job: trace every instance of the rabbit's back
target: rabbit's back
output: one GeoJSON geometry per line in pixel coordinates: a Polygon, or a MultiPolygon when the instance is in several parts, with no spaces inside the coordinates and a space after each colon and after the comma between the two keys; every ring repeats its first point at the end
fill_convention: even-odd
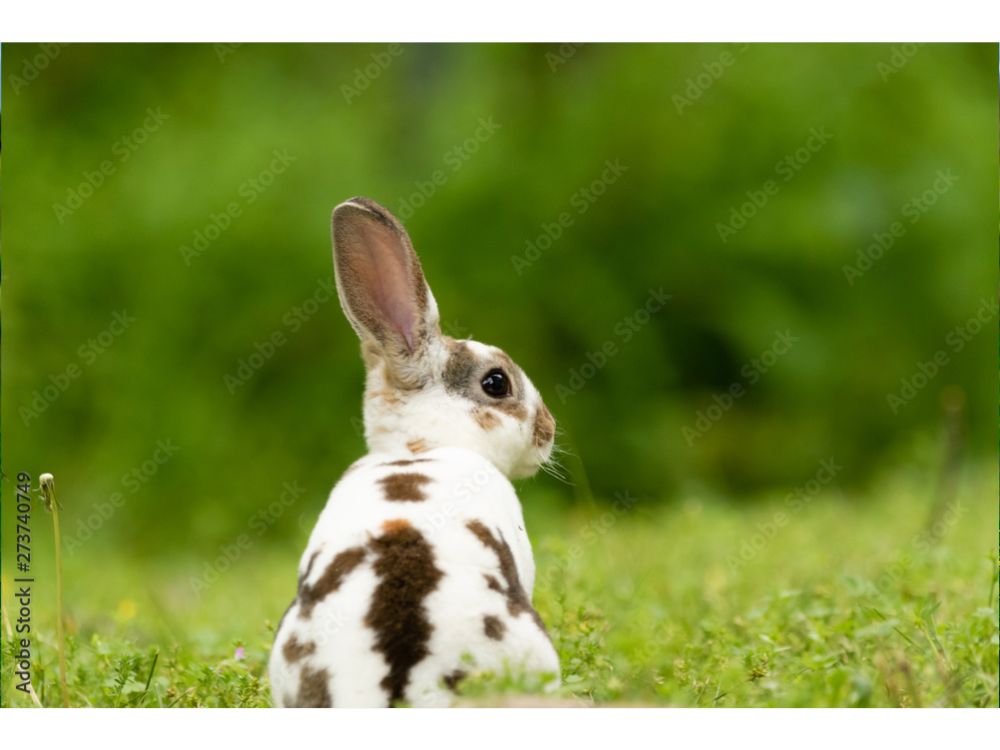
{"type": "Polygon", "coordinates": [[[280,624],[270,664],[272,688],[277,705],[386,705],[400,700],[419,705],[445,704],[458,681],[471,671],[512,669],[558,674],[558,659],[531,601],[535,569],[518,499],[508,480],[487,459],[461,448],[442,448],[415,455],[371,454],[353,465],[335,487],[317,523],[299,567],[298,595],[280,624]]]}

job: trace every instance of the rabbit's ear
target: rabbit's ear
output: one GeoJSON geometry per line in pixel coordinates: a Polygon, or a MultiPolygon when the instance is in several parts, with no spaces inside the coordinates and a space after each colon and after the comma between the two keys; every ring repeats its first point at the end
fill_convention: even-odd
{"type": "Polygon", "coordinates": [[[341,304],[350,322],[364,342],[373,342],[387,362],[413,365],[421,356],[431,338],[439,334],[436,304],[424,278],[420,263],[405,229],[385,208],[367,198],[355,197],[337,206],[333,211],[332,226],[335,271],[341,304]]]}

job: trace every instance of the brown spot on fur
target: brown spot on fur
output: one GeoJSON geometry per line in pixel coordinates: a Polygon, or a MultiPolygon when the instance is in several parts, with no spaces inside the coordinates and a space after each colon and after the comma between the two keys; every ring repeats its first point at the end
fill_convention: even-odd
{"type": "Polygon", "coordinates": [[[533,429],[533,444],[540,449],[550,442],[554,436],[555,426],[555,422],[550,412],[544,405],[540,405],[535,417],[533,429]]]}
{"type": "Polygon", "coordinates": [[[444,683],[449,690],[455,692],[459,683],[466,678],[467,674],[464,670],[457,669],[442,678],[444,683]]]}
{"type": "Polygon", "coordinates": [[[501,422],[499,418],[491,411],[487,408],[482,406],[476,406],[472,411],[472,415],[476,422],[483,430],[488,431],[500,426],[501,422]]]}
{"type": "MultiPolygon", "coordinates": [[[[303,619],[309,619],[315,606],[327,596],[339,589],[346,578],[364,559],[366,553],[364,547],[353,547],[338,553],[315,584],[309,585],[306,581],[309,572],[304,576],[300,586],[299,597],[301,605],[299,615],[303,619]]],[[[310,562],[310,569],[315,558],[315,554],[310,562]]]]}
{"type": "Polygon", "coordinates": [[[486,581],[487,585],[491,590],[503,593],[503,590],[498,580],[493,576],[485,573],[484,577],[486,581]]]}
{"type": "Polygon", "coordinates": [[[484,630],[486,636],[494,640],[502,640],[507,626],[497,617],[492,615],[488,615],[483,618],[484,630]]]}
{"type": "Polygon", "coordinates": [[[443,380],[446,390],[464,395],[475,373],[480,367],[479,361],[466,343],[459,341],[453,341],[449,343],[450,354],[443,371],[443,380]]]}
{"type": "Polygon", "coordinates": [[[428,618],[424,600],[437,586],[443,574],[435,565],[433,550],[421,533],[407,522],[400,520],[387,522],[382,526],[386,533],[370,542],[370,546],[376,557],[372,568],[380,580],[373,594],[370,608],[365,618],[365,624],[375,631],[375,650],[382,653],[389,667],[389,672],[381,682],[381,686],[388,691],[390,702],[399,701],[404,697],[411,669],[429,654],[428,644],[433,628],[428,618]]]}
{"type": "Polygon", "coordinates": [[[427,498],[421,487],[431,481],[429,476],[413,472],[402,472],[391,474],[377,481],[382,487],[385,499],[391,501],[400,501],[409,502],[422,501],[427,498]]]}
{"type": "Polygon", "coordinates": [[[519,421],[524,421],[527,417],[527,410],[525,406],[518,401],[512,400],[508,396],[507,398],[499,399],[491,404],[492,407],[509,415],[519,421]]]}
{"type": "Polygon", "coordinates": [[[305,569],[298,581],[298,588],[300,592],[306,579],[307,580],[311,572],[315,562],[322,550],[322,546],[320,548],[313,552],[308,561],[305,569]]]}
{"type": "Polygon", "coordinates": [[[286,661],[291,664],[295,663],[305,657],[313,654],[316,650],[316,646],[315,642],[309,641],[303,643],[298,640],[295,634],[292,634],[286,641],[283,647],[282,652],[286,661]]]}
{"type": "Polygon", "coordinates": [[[390,534],[397,533],[412,526],[408,520],[399,518],[400,519],[391,519],[383,522],[382,529],[385,534],[390,534]]]}
{"type": "Polygon", "coordinates": [[[407,466],[418,463],[431,462],[433,459],[425,458],[414,458],[412,459],[401,459],[381,464],[383,466],[392,466],[394,467],[407,466]]]}
{"type": "Polygon", "coordinates": [[[379,398],[389,405],[395,405],[401,403],[402,400],[397,391],[391,388],[385,388],[380,391],[375,392],[370,395],[371,398],[379,398]]]}
{"type": "Polygon", "coordinates": [[[471,520],[466,525],[482,544],[495,553],[500,567],[500,572],[506,583],[506,589],[502,588],[498,580],[487,575],[487,583],[490,588],[504,594],[507,600],[508,613],[515,617],[525,612],[529,614],[541,630],[547,635],[543,622],[532,606],[529,598],[520,581],[512,551],[501,533],[498,540],[488,527],[479,520],[471,520]]]}
{"type": "Polygon", "coordinates": [[[411,453],[418,454],[430,450],[430,448],[426,441],[422,439],[414,439],[407,442],[406,445],[407,449],[411,451],[411,453]]]}
{"type": "Polygon", "coordinates": [[[301,671],[298,695],[296,705],[305,708],[324,708],[331,707],[332,703],[329,687],[329,672],[325,669],[315,670],[304,664],[301,671]]]}

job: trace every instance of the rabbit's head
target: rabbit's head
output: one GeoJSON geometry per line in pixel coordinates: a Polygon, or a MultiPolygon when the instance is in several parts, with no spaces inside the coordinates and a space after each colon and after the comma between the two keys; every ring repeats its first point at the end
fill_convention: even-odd
{"type": "Polygon", "coordinates": [[[332,218],[335,272],[340,300],[346,316],[360,337],[367,374],[364,404],[365,437],[370,451],[408,451],[415,453],[446,446],[465,447],[481,454],[512,479],[531,475],[551,457],[555,423],[536,388],[509,356],[498,348],[470,340],[457,340],[440,333],[438,309],[406,230],[384,207],[366,198],[355,197],[335,207],[332,218]]]}

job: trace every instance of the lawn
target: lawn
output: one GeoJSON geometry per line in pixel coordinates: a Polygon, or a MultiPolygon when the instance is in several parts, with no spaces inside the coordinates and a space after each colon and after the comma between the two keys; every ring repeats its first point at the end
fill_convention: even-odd
{"type": "MultiPolygon", "coordinates": [[[[564,492],[529,483],[525,510],[539,565],[535,601],[559,649],[563,671],[562,697],[584,704],[690,706],[998,706],[997,476],[994,467],[964,470],[953,495],[941,490],[932,472],[898,471],[862,492],[849,494],[821,481],[787,493],[737,503],[692,487],[670,502],[654,504],[624,492],[604,503],[567,505],[564,492]]],[[[69,704],[109,706],[268,706],[265,666],[274,626],[292,595],[299,548],[309,528],[303,528],[302,539],[269,544],[266,533],[232,558],[227,568],[205,579],[204,562],[179,555],[173,560],[126,559],[94,544],[65,562],[69,704]]],[[[51,589],[42,558],[49,556],[39,542],[35,608],[36,690],[42,705],[60,704],[51,589]]],[[[3,628],[3,706],[33,706],[32,698],[12,690],[13,647],[6,619],[3,628]]],[[[484,678],[465,685],[469,703],[501,703],[509,681],[484,678]]],[[[5,569],[3,580],[5,614],[10,616],[12,575],[5,569]]]]}

